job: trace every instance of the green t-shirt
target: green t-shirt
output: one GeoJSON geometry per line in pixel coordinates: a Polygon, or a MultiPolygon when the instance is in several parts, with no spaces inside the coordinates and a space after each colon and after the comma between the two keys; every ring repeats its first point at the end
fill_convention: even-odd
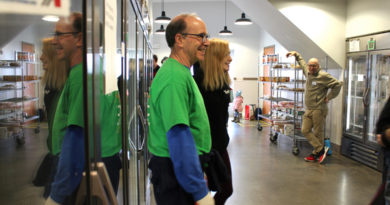
{"type": "Polygon", "coordinates": [[[174,125],[183,124],[188,125],[193,136],[198,154],[210,152],[211,146],[211,136],[208,118],[203,99],[198,87],[193,78],[189,69],[175,60],[176,59],[169,58],[160,69],[153,81],[150,91],[150,95],[148,111],[149,126],[148,145],[149,151],[154,155],[162,157],[170,157],[167,140],[167,133],[174,125]]]}
{"type": "Polygon", "coordinates": [[[82,64],[78,64],[71,69],[69,75],[62,92],[58,103],[55,115],[53,124],[52,141],[52,150],[53,154],[57,154],[61,151],[61,147],[64,135],[67,127],[71,125],[76,125],[84,128],[84,121],[83,98],[83,81],[82,64]]]}
{"type": "Polygon", "coordinates": [[[101,110],[101,152],[102,157],[108,157],[113,155],[119,152],[121,148],[121,112],[119,92],[115,90],[114,92],[101,96],[100,106],[101,110]]]}

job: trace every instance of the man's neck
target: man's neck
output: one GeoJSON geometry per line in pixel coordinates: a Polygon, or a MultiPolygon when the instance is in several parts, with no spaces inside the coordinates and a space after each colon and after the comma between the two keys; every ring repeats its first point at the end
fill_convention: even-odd
{"type": "Polygon", "coordinates": [[[187,56],[182,52],[175,52],[173,49],[170,55],[170,58],[172,58],[176,60],[181,64],[189,68],[192,64],[187,56]]]}
{"type": "Polygon", "coordinates": [[[81,63],[82,63],[83,59],[82,51],[80,50],[76,52],[71,56],[70,62],[70,66],[73,67],[81,63]]]}

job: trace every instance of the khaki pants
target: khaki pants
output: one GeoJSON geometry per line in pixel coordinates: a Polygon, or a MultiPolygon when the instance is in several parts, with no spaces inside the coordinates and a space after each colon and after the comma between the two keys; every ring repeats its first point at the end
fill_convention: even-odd
{"type": "Polygon", "coordinates": [[[327,110],[306,110],[303,117],[302,132],[304,136],[308,139],[309,143],[313,146],[314,150],[313,150],[312,154],[317,154],[321,151],[324,146],[324,126],[327,113],[327,110]]]}

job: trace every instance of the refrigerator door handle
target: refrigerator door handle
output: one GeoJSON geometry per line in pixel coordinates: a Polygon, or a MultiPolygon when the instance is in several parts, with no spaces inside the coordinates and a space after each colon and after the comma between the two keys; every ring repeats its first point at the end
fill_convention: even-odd
{"type": "Polygon", "coordinates": [[[364,92],[363,99],[363,103],[366,108],[367,106],[368,108],[369,104],[367,101],[367,97],[370,89],[371,88],[367,87],[364,92]]]}

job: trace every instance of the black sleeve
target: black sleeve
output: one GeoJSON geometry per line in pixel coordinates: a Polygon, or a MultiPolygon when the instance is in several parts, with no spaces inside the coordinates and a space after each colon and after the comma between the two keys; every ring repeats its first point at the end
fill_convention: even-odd
{"type": "Polygon", "coordinates": [[[389,97],[378,119],[376,126],[376,134],[380,134],[384,133],[384,131],[388,128],[390,128],[390,97],[389,97]]]}

